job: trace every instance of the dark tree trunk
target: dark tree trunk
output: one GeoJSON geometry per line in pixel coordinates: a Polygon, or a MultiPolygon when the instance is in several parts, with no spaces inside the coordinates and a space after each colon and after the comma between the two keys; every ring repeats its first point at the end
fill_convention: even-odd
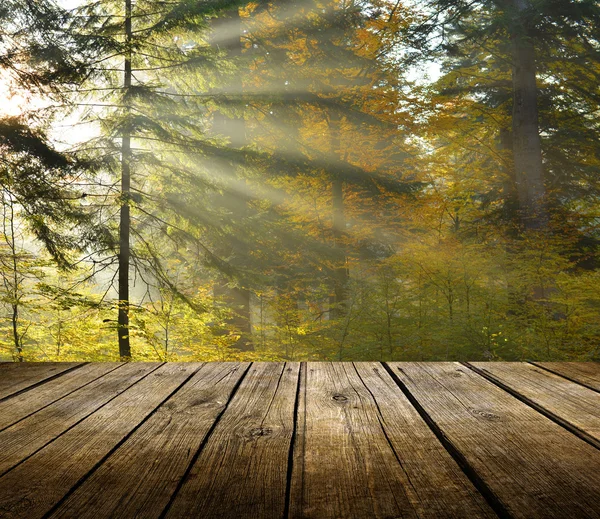
{"type": "Polygon", "coordinates": [[[12,324],[13,338],[18,361],[20,362],[24,362],[23,348],[23,342],[18,330],[19,324],[19,303],[20,299],[19,294],[19,285],[20,287],[15,235],[15,222],[14,207],[12,198],[11,196],[10,209],[10,235],[9,244],[12,255],[12,272],[13,276],[12,283],[13,283],[12,290],[13,301],[12,306],[12,316],[11,320],[12,324]]]}
{"type": "Polygon", "coordinates": [[[21,341],[19,336],[18,329],[18,321],[19,317],[17,304],[12,304],[12,310],[13,310],[11,319],[12,323],[13,338],[16,352],[17,352],[17,356],[18,362],[24,362],[23,349],[21,341]]]}
{"type": "MultiPolygon", "coordinates": [[[[519,203],[516,191],[516,183],[514,169],[507,166],[506,163],[501,163],[499,167],[504,176],[503,178],[502,193],[503,198],[502,203],[502,217],[507,222],[513,222],[518,214],[519,203]]],[[[512,154],[512,131],[508,128],[501,128],[499,133],[498,144],[498,151],[506,157],[512,154]],[[506,150],[510,153],[505,153],[506,150]]]]}
{"type": "MultiPolygon", "coordinates": [[[[118,295],[119,301],[118,328],[119,353],[122,360],[129,360],[131,356],[129,333],[129,278],[130,252],[130,196],[131,174],[130,168],[131,156],[131,134],[128,121],[126,121],[122,136],[121,189],[121,199],[119,237],[118,278],[118,295]]],[[[130,44],[132,37],[132,0],[125,0],[125,36],[126,44],[130,44]]],[[[131,86],[132,74],[131,54],[128,48],[124,65],[124,86],[125,94],[131,86]]]]}
{"type": "Polygon", "coordinates": [[[535,48],[531,38],[531,33],[527,19],[530,6],[528,0],[511,0],[514,15],[511,33],[513,67],[512,72],[513,99],[512,129],[515,176],[521,221],[525,229],[544,229],[548,222],[544,182],[544,176],[538,119],[535,48]]]}

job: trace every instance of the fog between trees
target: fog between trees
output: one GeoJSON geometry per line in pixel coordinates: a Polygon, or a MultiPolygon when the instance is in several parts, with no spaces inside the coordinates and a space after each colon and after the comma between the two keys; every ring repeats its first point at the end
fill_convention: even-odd
{"type": "Polygon", "coordinates": [[[4,90],[0,112],[0,161],[2,237],[0,248],[0,359],[18,360],[598,360],[600,329],[598,202],[600,171],[599,81],[600,77],[600,9],[594,1],[525,0],[398,2],[378,1],[210,1],[106,0],[63,3],[0,1],[0,75],[4,90]]]}

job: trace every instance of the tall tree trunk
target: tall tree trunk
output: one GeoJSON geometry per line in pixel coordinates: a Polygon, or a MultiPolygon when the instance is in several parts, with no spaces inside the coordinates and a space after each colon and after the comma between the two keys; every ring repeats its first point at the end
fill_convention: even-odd
{"type": "MultiPolygon", "coordinates": [[[[515,214],[518,214],[519,201],[515,188],[516,183],[513,169],[501,165],[502,172],[505,173],[505,179],[503,185],[503,215],[506,222],[515,223],[515,214]]],[[[525,311],[526,296],[514,286],[509,275],[507,283],[507,290],[509,305],[507,313],[509,316],[520,315],[525,311]]],[[[506,128],[501,128],[499,136],[498,150],[502,153],[505,149],[512,152],[512,133],[510,129],[506,128]]],[[[506,241],[504,247],[505,251],[508,256],[515,255],[513,238],[517,238],[518,234],[511,224],[507,235],[512,239],[506,241]]]]}
{"type": "Polygon", "coordinates": [[[10,214],[11,242],[11,248],[13,265],[13,286],[12,321],[13,337],[19,363],[24,361],[22,340],[19,334],[18,328],[19,312],[19,282],[17,256],[16,248],[14,220],[15,218],[13,201],[11,196],[10,214]]]}
{"type": "Polygon", "coordinates": [[[512,129],[514,166],[521,221],[525,229],[544,229],[548,222],[544,182],[544,176],[538,118],[535,51],[527,18],[530,7],[529,0],[511,0],[514,15],[511,33],[513,67],[512,72],[513,99],[512,129]]]}
{"type": "Polygon", "coordinates": [[[14,202],[13,195],[2,193],[3,223],[3,231],[4,239],[10,251],[11,270],[10,273],[2,274],[4,285],[11,299],[11,326],[15,351],[18,362],[24,362],[23,349],[23,338],[19,332],[20,285],[21,281],[19,274],[19,267],[16,247],[14,202]]]}
{"type": "Polygon", "coordinates": [[[19,317],[18,312],[18,304],[12,304],[12,314],[11,318],[13,335],[13,339],[17,356],[18,362],[24,362],[23,349],[21,341],[19,336],[18,329],[18,321],[19,317]]]}
{"type": "MultiPolygon", "coordinates": [[[[251,292],[246,288],[229,286],[226,278],[222,278],[216,282],[214,290],[216,296],[223,300],[232,311],[232,317],[227,321],[228,325],[240,332],[240,337],[234,346],[243,351],[253,351],[254,347],[251,340],[251,329],[250,308],[251,292]]],[[[241,56],[242,50],[242,26],[238,8],[233,8],[212,22],[212,45],[227,52],[228,58],[237,58],[241,56]]],[[[243,117],[229,116],[221,112],[215,112],[213,120],[213,133],[228,137],[232,147],[238,148],[246,145],[246,129],[243,117]]],[[[228,200],[224,198],[223,203],[239,220],[243,219],[247,213],[247,205],[234,198],[228,200]]],[[[243,93],[242,76],[236,75],[233,80],[222,86],[226,94],[239,95],[243,93]]],[[[229,247],[224,247],[221,253],[225,256],[229,256],[233,253],[243,256],[248,252],[241,244],[235,252],[229,247]]]]}
{"type": "MultiPolygon", "coordinates": [[[[118,278],[118,296],[119,300],[118,323],[118,333],[119,353],[122,360],[129,360],[131,356],[129,333],[129,283],[130,247],[130,199],[131,173],[130,169],[131,155],[131,131],[129,126],[130,122],[126,120],[122,135],[121,166],[121,199],[119,237],[118,278]]],[[[132,0],[125,0],[125,43],[129,46],[132,39],[132,0]]],[[[124,91],[126,96],[131,85],[132,77],[131,49],[127,48],[124,66],[124,91]]],[[[128,110],[125,117],[129,116],[128,110]]]]}
{"type": "MultiPolygon", "coordinates": [[[[334,292],[331,301],[330,317],[337,318],[344,316],[347,311],[347,287],[349,276],[345,246],[343,242],[343,236],[346,225],[344,210],[344,197],[343,193],[344,183],[337,173],[334,173],[331,186],[332,206],[332,218],[334,245],[336,253],[336,264],[334,270],[334,292]]],[[[331,150],[332,164],[335,168],[341,160],[340,115],[334,112],[330,117],[329,122],[331,141],[331,150]]]]}
{"type": "MultiPolygon", "coordinates": [[[[507,222],[513,222],[515,217],[518,213],[518,199],[515,187],[516,183],[514,167],[509,167],[504,163],[499,163],[498,167],[503,175],[502,195],[503,199],[502,212],[503,219],[507,222]]],[[[504,157],[512,156],[512,133],[511,129],[507,127],[502,127],[499,132],[497,150],[504,157]]]]}

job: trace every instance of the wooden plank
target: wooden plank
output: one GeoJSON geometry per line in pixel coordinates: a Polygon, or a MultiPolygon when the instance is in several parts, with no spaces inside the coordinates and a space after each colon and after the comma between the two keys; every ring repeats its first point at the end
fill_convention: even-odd
{"type": "Polygon", "coordinates": [[[583,438],[590,443],[600,449],[600,393],[594,391],[581,385],[542,369],[531,364],[510,362],[475,362],[470,364],[473,368],[516,396],[583,438]]]}
{"type": "Polygon", "coordinates": [[[210,363],[205,365],[171,398],[163,405],[137,430],[53,513],[52,517],[102,518],[117,517],[158,517],[167,505],[195,454],[215,421],[226,405],[234,388],[248,368],[248,363],[210,363]]]}
{"type": "Polygon", "coordinates": [[[544,368],[594,390],[600,391],[600,363],[596,362],[537,362],[533,364],[544,368]]]}
{"type": "Polygon", "coordinates": [[[392,447],[399,462],[399,474],[403,479],[403,484],[410,501],[420,518],[460,518],[497,517],[479,492],[438,440],[398,386],[380,363],[361,363],[353,363],[363,383],[377,404],[376,412],[382,429],[392,447]]]}
{"type": "Polygon", "coordinates": [[[0,365],[0,400],[4,399],[27,389],[35,386],[43,381],[57,376],[64,372],[82,365],[82,363],[72,363],[68,362],[60,363],[4,363],[0,365]]]}
{"type": "Polygon", "coordinates": [[[4,473],[93,412],[98,408],[111,400],[138,380],[158,367],[158,363],[132,363],[126,364],[78,390],[0,432],[0,475],[4,473]]]}
{"type": "Polygon", "coordinates": [[[36,519],[48,514],[73,487],[98,465],[145,419],[198,369],[198,364],[166,364],[159,367],[64,434],[0,478],[0,517],[15,519],[36,519]]]}
{"type": "Polygon", "coordinates": [[[254,363],[246,376],[227,409],[203,448],[166,514],[166,518],[200,517],[207,519],[282,518],[285,508],[288,459],[293,435],[294,411],[298,380],[299,363],[254,363]]]}
{"type": "Polygon", "coordinates": [[[120,363],[94,363],[85,365],[75,370],[70,371],[41,385],[29,390],[14,397],[0,402],[0,431],[77,390],[120,366],[120,363]]]}
{"type": "Polygon", "coordinates": [[[600,501],[598,497],[600,486],[600,451],[582,440],[474,372],[458,363],[390,363],[393,372],[407,389],[448,443],[478,476],[509,515],[516,518],[570,518],[577,517],[600,518],[600,501]]]}
{"type": "Polygon", "coordinates": [[[376,403],[358,375],[352,363],[309,363],[302,381],[294,462],[290,506],[290,517],[311,519],[366,518],[409,518],[418,517],[418,513],[408,495],[410,484],[382,429],[376,403]]]}

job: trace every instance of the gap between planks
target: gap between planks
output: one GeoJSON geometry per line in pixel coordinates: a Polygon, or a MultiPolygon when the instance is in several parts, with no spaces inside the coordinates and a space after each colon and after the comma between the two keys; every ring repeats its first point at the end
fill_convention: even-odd
{"type": "Polygon", "coordinates": [[[117,443],[84,475],[71,488],[52,508],[42,516],[42,519],[47,519],[53,516],[77,489],[83,485],[110,457],[114,453],[150,419],[166,403],[175,395],[200,371],[204,363],[198,366],[171,392],[145,417],[117,443]]]}
{"type": "Polygon", "coordinates": [[[475,487],[481,494],[492,509],[500,519],[509,519],[512,517],[503,503],[491,488],[487,484],[484,479],[468,461],[461,451],[455,446],[416,398],[388,364],[384,362],[382,365],[392,378],[442,445],[475,487]]]}
{"type": "Polygon", "coordinates": [[[3,371],[7,370],[10,371],[16,370],[27,371],[41,367],[46,368],[52,371],[58,366],[59,371],[46,377],[42,375],[39,380],[31,383],[24,381],[18,389],[12,390],[8,388],[0,391],[0,403],[20,395],[45,383],[53,380],[84,366],[90,363],[42,363],[32,365],[28,364],[23,365],[19,363],[5,363],[0,368],[3,371]]]}
{"type": "MultiPolygon", "coordinates": [[[[541,414],[597,449],[600,449],[600,440],[566,419],[521,393],[519,390],[512,387],[493,374],[480,367],[468,362],[461,362],[461,364],[484,378],[541,414]]],[[[585,386],[565,377],[562,377],[571,382],[578,385],[583,389],[591,389],[585,386]]],[[[561,375],[548,370],[547,371],[557,376],[561,375]]],[[[539,367],[535,364],[531,364],[532,366],[539,367]]]]}
{"type": "Polygon", "coordinates": [[[214,421],[197,450],[192,457],[183,475],[180,479],[174,491],[165,507],[160,514],[159,519],[164,519],[170,511],[177,496],[180,492],[183,486],[188,479],[194,465],[197,461],[225,412],[226,412],[240,387],[254,363],[249,363],[249,365],[234,386],[225,405],[214,421]]]}
{"type": "MultiPolygon", "coordinates": [[[[36,444],[33,440],[27,444],[31,451],[22,456],[16,451],[7,451],[7,445],[0,454],[0,477],[3,477],[67,434],[88,418],[102,409],[139,382],[147,377],[162,365],[158,364],[144,372],[144,367],[140,367],[138,378],[130,383],[123,381],[124,388],[118,390],[114,396],[107,398],[88,412],[84,412],[79,416],[74,418],[73,422],[63,429],[59,429],[51,435],[46,437],[40,436],[36,444]]],[[[38,421],[44,412],[47,416],[41,418],[46,426],[54,410],[53,406],[61,406],[68,402],[67,398],[75,399],[81,396],[76,393],[81,390],[85,391],[89,390],[91,385],[97,382],[101,384],[105,383],[110,375],[116,373],[122,375],[122,367],[128,364],[123,364],[99,377],[68,395],[64,399],[60,399],[32,414],[25,419],[19,421],[3,431],[3,436],[10,432],[14,444],[15,432],[11,431],[12,427],[22,428],[28,425],[28,419],[38,421]]],[[[30,429],[26,427],[25,431],[30,429]]]]}
{"type": "MultiPolygon", "coordinates": [[[[395,383],[406,397],[442,445],[494,510],[499,517],[511,517],[500,500],[488,486],[459,450],[447,437],[442,430],[410,391],[402,382],[387,363],[380,363],[392,377],[395,383]]],[[[300,363],[294,405],[292,439],[289,450],[286,481],[284,518],[288,518],[290,514],[290,491],[294,469],[294,461],[299,462],[295,448],[298,437],[298,429],[299,423],[302,380],[306,392],[306,363],[300,363]]],[[[197,369],[162,401],[155,407],[153,411],[136,426],[81,478],[77,482],[61,500],[43,517],[50,517],[55,510],[83,483],[131,436],[162,406],[180,390],[197,373],[197,369]]],[[[179,481],[177,487],[160,517],[165,517],[194,465],[224,415],[252,365],[250,364],[235,386],[224,408],[215,420],[206,436],[191,460],[186,471],[179,481]]],[[[471,370],[503,390],[516,397],[515,391],[501,385],[495,381],[479,372],[470,365],[465,365],[471,370]]],[[[520,395],[523,399],[519,399],[536,411],[551,419],[546,413],[535,407],[535,403],[520,395]]],[[[79,367],[80,365],[55,375],[49,379],[35,383],[34,387],[79,367]]],[[[551,370],[546,370],[574,382],[580,383],[551,370]]],[[[373,397],[374,403],[378,405],[377,400],[373,397]]],[[[557,422],[553,421],[566,428],[564,424],[557,422]]],[[[366,388],[370,392],[369,387],[363,382],[366,388]]],[[[589,386],[579,383],[585,387],[589,386]]]]}
{"type": "Polygon", "coordinates": [[[600,503],[594,498],[600,485],[600,454],[596,449],[475,372],[457,363],[391,363],[389,366],[439,428],[442,435],[457,448],[502,503],[510,515],[523,518],[544,517],[568,518],[577,517],[600,517],[600,503]]]}
{"type": "Polygon", "coordinates": [[[530,361],[529,363],[537,367],[590,389],[600,394],[600,363],[596,362],[559,363],[553,362],[540,362],[530,361]],[[595,376],[591,382],[586,379],[593,378],[588,374],[573,372],[573,368],[570,367],[570,364],[575,364],[576,366],[582,364],[587,366],[592,365],[598,367],[595,376]]]}
{"type": "Polygon", "coordinates": [[[93,383],[123,365],[118,363],[112,364],[95,364],[90,363],[79,366],[75,369],[68,370],[18,393],[20,405],[16,406],[10,400],[0,401],[0,433],[52,405],[93,383]]]}

